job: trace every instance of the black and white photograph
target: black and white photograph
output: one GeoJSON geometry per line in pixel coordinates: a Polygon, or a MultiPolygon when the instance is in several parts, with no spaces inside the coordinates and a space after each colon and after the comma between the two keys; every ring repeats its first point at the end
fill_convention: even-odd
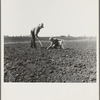
{"type": "MultiPolygon", "coordinates": [[[[84,84],[88,83],[89,84],[98,84],[98,72],[99,74],[98,65],[98,38],[99,34],[98,21],[98,0],[1,0],[1,8],[2,13],[1,20],[2,28],[1,26],[2,42],[2,48],[3,46],[2,55],[2,69],[3,75],[2,73],[3,84],[15,83],[18,84],[22,83],[23,84],[29,83],[34,85],[39,83],[54,84],[60,83],[61,84],[70,84],[72,83],[77,84],[79,83],[84,84]]],[[[95,100],[99,100],[96,97],[95,100]]],[[[90,100],[89,98],[84,100],[90,100]]],[[[41,99],[36,99],[39,100],[41,99]]],[[[95,99],[90,99],[93,100],[95,99]]]]}
{"type": "Polygon", "coordinates": [[[96,82],[97,78],[97,57],[96,50],[97,52],[97,47],[96,43],[98,30],[97,27],[97,8],[95,7],[96,3],[95,0],[91,0],[95,3],[91,2],[85,5],[86,1],[80,0],[78,5],[75,5],[75,1],[71,1],[59,0],[52,1],[46,0],[29,0],[31,1],[24,0],[18,1],[20,0],[9,0],[11,1],[3,0],[7,2],[4,7],[5,12],[3,12],[3,22],[4,28],[3,26],[4,42],[4,82],[79,82],[83,83],[90,82],[96,82]]]}

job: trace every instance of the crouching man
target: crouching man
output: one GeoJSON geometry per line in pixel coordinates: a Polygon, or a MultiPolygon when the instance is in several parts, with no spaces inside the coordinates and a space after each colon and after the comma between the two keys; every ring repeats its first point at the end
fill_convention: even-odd
{"type": "Polygon", "coordinates": [[[48,49],[52,49],[55,48],[53,49],[61,48],[59,49],[64,49],[63,41],[52,37],[49,38],[49,39],[51,42],[50,46],[46,48],[48,49]]]}

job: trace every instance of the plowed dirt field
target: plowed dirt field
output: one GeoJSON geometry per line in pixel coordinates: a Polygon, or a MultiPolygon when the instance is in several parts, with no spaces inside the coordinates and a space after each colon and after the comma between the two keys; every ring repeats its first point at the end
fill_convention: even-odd
{"type": "Polygon", "coordinates": [[[96,82],[96,72],[97,74],[96,68],[97,70],[96,65],[97,60],[96,57],[96,40],[91,40],[87,39],[89,40],[77,40],[73,41],[73,40],[64,42],[65,49],[64,50],[60,49],[53,49],[47,50],[46,47],[51,43],[47,42],[43,42],[44,48],[41,48],[39,44],[37,42],[38,47],[37,49],[31,48],[29,47],[29,43],[14,43],[4,44],[4,82],[61,82],[71,82],[69,83],[76,82],[82,82],[80,83],[86,82],[84,83],[91,82],[96,82]]]}

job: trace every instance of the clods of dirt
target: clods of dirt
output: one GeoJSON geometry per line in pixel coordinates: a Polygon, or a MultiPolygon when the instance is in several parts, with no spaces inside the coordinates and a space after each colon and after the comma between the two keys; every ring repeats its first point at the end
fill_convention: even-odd
{"type": "Polygon", "coordinates": [[[95,42],[88,41],[80,42],[70,42],[65,44],[66,48],[64,49],[53,49],[47,50],[46,47],[49,44],[45,43],[44,42],[45,47],[43,48],[39,47],[35,49],[34,48],[30,48],[28,43],[23,43],[25,44],[20,43],[14,44],[5,44],[4,49],[4,82],[96,82],[96,51],[95,42]],[[78,45],[75,45],[76,44],[78,45]]]}

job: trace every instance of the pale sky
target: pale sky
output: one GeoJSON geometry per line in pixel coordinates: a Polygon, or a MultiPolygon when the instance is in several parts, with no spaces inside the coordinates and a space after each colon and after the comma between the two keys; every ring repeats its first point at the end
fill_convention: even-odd
{"type": "Polygon", "coordinates": [[[99,30],[98,29],[98,11],[98,0],[1,0],[1,30],[2,34],[11,36],[30,35],[30,33],[31,29],[41,23],[44,23],[44,28],[40,31],[39,36],[58,36],[63,35],[67,36],[69,34],[72,36],[95,36],[97,35],[99,30]]]}

